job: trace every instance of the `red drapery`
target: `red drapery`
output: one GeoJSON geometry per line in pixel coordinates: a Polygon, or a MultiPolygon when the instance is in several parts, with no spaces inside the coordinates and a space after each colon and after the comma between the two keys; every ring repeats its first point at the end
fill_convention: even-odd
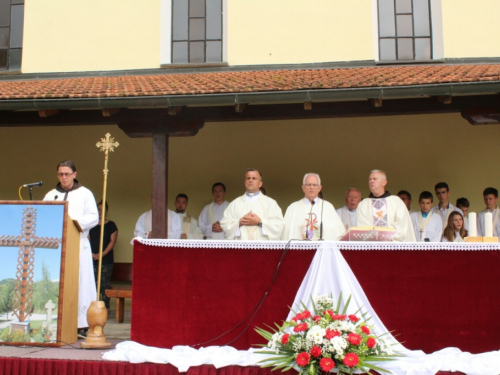
{"type": "MultiPolygon", "coordinates": [[[[102,375],[179,375],[178,370],[172,365],[144,363],[142,364],[133,364],[121,362],[91,361],[74,361],[50,359],[14,358],[4,358],[0,357],[0,374],[5,375],[93,375],[97,374],[102,375]]],[[[185,375],[269,375],[273,374],[269,368],[263,369],[256,367],[248,367],[230,366],[218,369],[212,366],[205,365],[190,368],[185,375]]],[[[438,372],[437,375],[459,375],[463,373],[438,372]]],[[[289,371],[284,375],[292,375],[297,374],[297,371],[289,371]]]]}
{"type": "MultiPolygon", "coordinates": [[[[250,311],[263,295],[271,281],[275,268],[282,255],[281,250],[254,250],[175,248],[146,246],[136,242],[134,246],[134,265],[131,339],[146,345],[168,348],[177,345],[194,345],[202,342],[204,346],[228,344],[242,350],[265,341],[253,331],[255,326],[263,327],[285,319],[291,304],[315,252],[304,250],[289,250],[269,295],[248,330],[231,343],[242,331],[249,320],[234,328],[250,311]],[[233,328],[230,333],[218,339],[204,343],[233,328]]],[[[500,252],[496,251],[378,251],[346,251],[342,252],[375,310],[388,329],[392,330],[408,349],[419,349],[428,353],[447,347],[455,347],[475,353],[497,350],[500,333],[500,304],[497,299],[500,294],[500,252]]]]}

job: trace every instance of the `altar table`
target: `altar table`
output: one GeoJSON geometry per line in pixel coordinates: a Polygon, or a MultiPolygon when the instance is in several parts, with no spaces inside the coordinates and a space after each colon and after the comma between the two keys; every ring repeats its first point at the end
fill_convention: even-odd
{"type": "MultiPolygon", "coordinates": [[[[284,320],[318,247],[325,242],[293,242],[285,253],[286,242],[256,242],[184,240],[135,240],[134,244],[133,293],[131,325],[131,340],[150,346],[170,348],[176,345],[222,346],[227,345],[243,350],[265,342],[253,329],[257,327],[271,326],[284,320]],[[282,263],[273,281],[273,276],[282,257],[282,263]]],[[[356,243],[336,242],[342,253],[379,317],[405,347],[429,353],[447,347],[457,347],[472,354],[500,349],[500,244],[414,243],[356,243]]]]}

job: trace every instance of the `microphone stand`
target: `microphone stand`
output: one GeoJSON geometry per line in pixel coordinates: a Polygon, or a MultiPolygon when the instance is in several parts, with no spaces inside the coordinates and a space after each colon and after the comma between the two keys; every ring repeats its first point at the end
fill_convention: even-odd
{"type": "Polygon", "coordinates": [[[30,200],[33,200],[33,189],[32,191],[33,187],[31,186],[30,185],[29,190],[30,200]]]}
{"type": "Polygon", "coordinates": [[[322,201],[321,214],[320,231],[320,237],[319,241],[321,241],[324,239],[322,238],[323,232],[323,214],[324,198],[324,193],[323,196],[322,201]]]}
{"type": "Polygon", "coordinates": [[[311,226],[312,218],[312,212],[315,202],[313,199],[311,202],[311,208],[309,216],[309,220],[308,221],[305,230],[305,239],[310,241],[311,239],[308,238],[308,227],[311,226]]]}

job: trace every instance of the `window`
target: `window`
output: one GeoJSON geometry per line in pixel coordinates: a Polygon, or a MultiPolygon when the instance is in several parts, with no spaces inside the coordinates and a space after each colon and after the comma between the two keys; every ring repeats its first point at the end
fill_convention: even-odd
{"type": "Polygon", "coordinates": [[[378,52],[380,61],[417,60],[431,60],[436,58],[433,46],[435,42],[433,34],[432,0],[378,0],[378,52]]]}
{"type": "Polygon", "coordinates": [[[0,71],[7,70],[21,70],[22,45],[23,35],[24,9],[24,0],[0,0],[0,71]]]}
{"type": "Polygon", "coordinates": [[[219,63],[223,61],[223,0],[172,0],[172,32],[171,63],[175,64],[182,63],[219,63]]]}

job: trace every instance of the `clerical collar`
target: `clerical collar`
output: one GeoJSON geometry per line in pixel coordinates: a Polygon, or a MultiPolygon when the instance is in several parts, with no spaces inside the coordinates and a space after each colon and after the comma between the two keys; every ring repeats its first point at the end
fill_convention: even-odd
{"type": "Polygon", "coordinates": [[[259,195],[260,193],[260,191],[253,193],[247,191],[245,194],[249,197],[254,197],[259,195]]]}
{"type": "Polygon", "coordinates": [[[379,196],[375,196],[371,193],[370,192],[369,198],[376,199],[386,198],[392,195],[390,193],[389,191],[386,191],[383,195],[379,196]]]}
{"type": "Polygon", "coordinates": [[[73,181],[73,185],[70,189],[66,190],[61,186],[61,183],[58,183],[55,189],[60,192],[62,193],[66,193],[72,191],[73,191],[83,186],[77,181],[79,180],[74,179],[73,181]]]}
{"type": "MultiPolygon", "coordinates": [[[[304,198],[305,205],[306,204],[310,204],[311,202],[308,198],[304,198]]],[[[316,204],[318,200],[318,197],[317,197],[313,199],[314,204],[316,204]]]]}
{"type": "Polygon", "coordinates": [[[428,217],[430,210],[429,212],[425,212],[421,211],[422,216],[423,218],[427,218],[427,215],[428,217]]]}

